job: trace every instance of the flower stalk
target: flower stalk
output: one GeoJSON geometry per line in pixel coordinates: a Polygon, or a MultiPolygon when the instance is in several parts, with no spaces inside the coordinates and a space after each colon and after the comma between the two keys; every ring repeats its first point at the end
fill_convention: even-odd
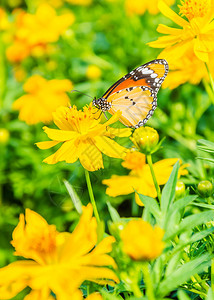
{"type": "Polygon", "coordinates": [[[148,300],[155,300],[155,298],[153,286],[151,277],[149,267],[149,262],[145,262],[142,264],[142,268],[143,276],[146,288],[146,293],[148,300]]]}
{"type": "Polygon", "coordinates": [[[212,97],[210,97],[213,103],[214,103],[214,80],[207,64],[206,62],[205,64],[206,68],[209,76],[211,89],[212,89],[212,95],[213,93],[212,97]]]}
{"type": "Polygon", "coordinates": [[[98,224],[100,223],[100,219],[96,204],[96,202],[94,196],[92,187],[90,177],[88,170],[85,169],[85,176],[88,189],[90,200],[93,207],[94,214],[96,218],[98,224]]]}
{"type": "Polygon", "coordinates": [[[154,171],[153,167],[152,158],[151,154],[147,154],[147,161],[150,168],[151,173],[155,187],[156,191],[157,191],[157,195],[160,203],[161,203],[161,194],[159,185],[158,185],[156,177],[154,171]]]}

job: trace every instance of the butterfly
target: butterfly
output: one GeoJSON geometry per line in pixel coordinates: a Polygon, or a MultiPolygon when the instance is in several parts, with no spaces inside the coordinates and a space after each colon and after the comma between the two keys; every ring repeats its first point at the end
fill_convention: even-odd
{"type": "Polygon", "coordinates": [[[125,126],[137,128],[143,126],[153,114],[157,106],[157,94],[161,85],[166,77],[169,69],[167,61],[163,59],[156,59],[138,67],[120,79],[111,86],[101,98],[93,98],[93,105],[105,113],[107,111],[112,115],[119,110],[122,112],[120,120],[125,126]]]}

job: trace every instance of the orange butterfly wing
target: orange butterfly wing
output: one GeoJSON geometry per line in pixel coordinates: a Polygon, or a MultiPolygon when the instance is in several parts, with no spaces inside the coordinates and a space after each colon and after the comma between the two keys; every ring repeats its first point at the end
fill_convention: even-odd
{"type": "Polygon", "coordinates": [[[121,110],[122,114],[119,120],[125,125],[132,127],[142,123],[139,123],[143,120],[147,121],[150,116],[152,115],[157,103],[155,95],[152,92],[150,88],[143,86],[139,86],[141,87],[137,87],[129,89],[124,89],[109,96],[108,101],[111,101],[111,108],[107,111],[113,115],[116,111],[121,110]]]}
{"type": "Polygon", "coordinates": [[[138,67],[113,84],[102,97],[98,99],[94,99],[94,105],[101,109],[103,112],[107,111],[112,114],[119,110],[123,112],[122,113],[120,120],[124,125],[134,127],[136,128],[144,125],[152,115],[157,105],[157,93],[168,72],[168,63],[163,59],[157,59],[138,67]]]}

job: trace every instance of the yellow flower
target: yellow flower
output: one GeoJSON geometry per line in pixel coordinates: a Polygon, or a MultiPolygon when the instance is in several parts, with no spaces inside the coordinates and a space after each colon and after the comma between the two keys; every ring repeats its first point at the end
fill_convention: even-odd
{"type": "Polygon", "coordinates": [[[35,14],[26,13],[21,11],[17,14],[14,26],[15,32],[13,42],[11,46],[7,48],[6,54],[8,59],[13,62],[18,62],[31,55],[34,49],[39,46],[41,52],[46,53],[47,49],[47,44],[52,43],[57,41],[62,33],[74,22],[74,17],[72,13],[66,13],[57,17],[55,10],[47,4],[41,4],[38,8],[35,14]]]}
{"type": "Polygon", "coordinates": [[[86,6],[91,4],[92,2],[92,0],[66,0],[67,2],[73,5],[77,5],[86,6]]]}
{"type": "Polygon", "coordinates": [[[0,128],[0,144],[7,144],[8,141],[10,137],[10,134],[8,130],[4,128],[0,128]]]}
{"type": "Polygon", "coordinates": [[[31,260],[23,260],[14,262],[5,267],[0,269],[0,294],[1,299],[9,299],[15,296],[26,287],[29,286],[32,290],[25,300],[36,299],[54,299],[51,295],[51,291],[55,294],[57,299],[63,299],[82,300],[82,295],[79,288],[83,281],[88,280],[94,281],[98,283],[110,283],[118,282],[118,279],[113,271],[106,266],[116,267],[114,261],[108,254],[112,248],[112,243],[116,240],[110,235],[97,244],[97,224],[95,219],[92,215],[92,207],[90,203],[87,207],[83,207],[83,213],[78,224],[72,234],[65,232],[61,233],[57,231],[54,225],[50,225],[38,214],[26,208],[25,218],[21,213],[19,223],[13,233],[13,237],[12,244],[16,250],[15,255],[22,256],[31,260]]]}
{"type": "Polygon", "coordinates": [[[19,65],[15,65],[13,70],[15,79],[19,82],[22,82],[26,79],[27,75],[26,71],[19,65]]]}
{"type": "Polygon", "coordinates": [[[140,261],[145,260],[151,260],[157,258],[162,252],[164,248],[164,243],[162,240],[164,235],[164,231],[158,227],[153,228],[149,223],[142,220],[141,218],[137,220],[131,220],[121,232],[121,238],[123,242],[123,248],[124,252],[134,260],[140,261]]]}
{"type": "Polygon", "coordinates": [[[88,78],[93,80],[94,79],[99,79],[101,75],[101,72],[100,68],[99,68],[95,65],[89,65],[86,71],[86,75],[88,78]]]}
{"type": "MultiPolygon", "coordinates": [[[[126,0],[125,5],[126,11],[128,15],[134,15],[132,14],[143,15],[147,9],[150,14],[157,14],[159,11],[158,4],[158,0],[144,1],[146,0],[126,0]]],[[[165,0],[165,1],[169,6],[171,5],[176,1],[172,0],[165,0]]]]}
{"type": "Polygon", "coordinates": [[[69,102],[69,98],[65,92],[72,90],[72,83],[68,80],[49,80],[49,81],[38,75],[34,75],[28,79],[24,85],[24,91],[28,93],[22,96],[16,100],[13,104],[13,109],[20,110],[19,116],[20,120],[24,121],[30,125],[40,122],[48,123],[52,121],[52,113],[60,106],[66,106],[69,102]]]}
{"type": "MultiPolygon", "coordinates": [[[[183,56],[181,60],[174,60],[170,65],[170,71],[166,79],[163,84],[163,88],[168,88],[173,89],[184,83],[188,82],[195,85],[199,84],[202,79],[206,79],[208,82],[209,78],[206,67],[203,61],[200,60],[194,53],[192,49],[191,50],[186,52],[185,56],[183,56]]],[[[209,68],[209,69],[213,75],[214,73],[213,64],[210,59],[209,68]]]]}
{"type": "MultiPolygon", "coordinates": [[[[135,191],[141,194],[155,198],[157,194],[152,177],[150,170],[149,165],[145,163],[145,155],[141,153],[137,152],[131,152],[127,154],[125,160],[122,164],[125,167],[131,169],[130,175],[122,176],[114,175],[109,179],[102,180],[104,185],[105,183],[108,187],[106,193],[110,196],[115,197],[119,195],[126,195],[134,192],[135,191]]],[[[153,167],[156,178],[159,185],[164,185],[168,180],[173,168],[173,166],[178,160],[178,158],[173,158],[171,159],[163,159],[158,162],[153,164],[153,167]]],[[[186,175],[188,172],[184,169],[187,165],[180,166],[179,175],[186,175]]],[[[141,206],[143,205],[138,195],[139,194],[135,194],[135,199],[137,204],[141,206]]]]}
{"type": "Polygon", "coordinates": [[[149,43],[150,47],[161,48],[166,48],[160,53],[159,57],[163,57],[170,63],[181,58],[188,51],[192,49],[197,57],[204,62],[208,62],[209,58],[209,53],[214,50],[214,20],[213,22],[214,13],[213,0],[201,0],[197,1],[191,0],[186,0],[180,3],[183,4],[179,6],[180,10],[180,14],[187,17],[188,21],[178,15],[172,10],[162,1],[159,2],[159,7],[161,12],[167,17],[173,21],[182,28],[172,28],[165,25],[159,25],[157,31],[161,33],[166,34],[168,36],[161,37],[156,41],[149,43]]]}
{"type": "Polygon", "coordinates": [[[102,300],[103,299],[101,295],[98,293],[92,293],[94,294],[90,294],[86,299],[87,300],[102,300]]]}
{"type": "Polygon", "coordinates": [[[147,154],[151,153],[155,148],[157,145],[159,140],[159,136],[156,130],[150,127],[146,126],[145,127],[141,127],[135,130],[133,134],[132,138],[130,138],[135,145],[142,153],[147,154]]]}
{"type": "Polygon", "coordinates": [[[120,158],[124,157],[127,149],[121,146],[111,139],[116,136],[121,137],[128,137],[131,133],[131,128],[120,129],[110,128],[109,125],[115,122],[119,119],[121,113],[120,112],[116,114],[103,124],[100,124],[100,118],[96,118],[94,110],[91,105],[88,107],[84,107],[83,111],[81,110],[77,110],[76,106],[70,107],[60,107],[53,115],[54,123],[58,126],[60,130],[55,129],[51,129],[47,127],[43,128],[49,138],[54,141],[50,141],[37,143],[37,146],[41,149],[47,149],[53,147],[59,143],[63,142],[62,146],[58,150],[58,151],[47,158],[43,161],[49,164],[54,164],[60,161],[65,161],[68,163],[73,163],[79,159],[84,168],[90,171],[94,171],[104,167],[103,166],[102,152],[109,157],[120,158]]]}
{"type": "Polygon", "coordinates": [[[46,3],[47,5],[47,3],[51,5],[52,7],[57,8],[61,7],[63,5],[64,1],[65,0],[34,0],[34,5],[37,6],[42,5],[40,4],[46,3]]]}
{"type": "Polygon", "coordinates": [[[0,32],[3,31],[7,30],[10,26],[10,23],[7,15],[4,9],[0,7],[0,32]]]}

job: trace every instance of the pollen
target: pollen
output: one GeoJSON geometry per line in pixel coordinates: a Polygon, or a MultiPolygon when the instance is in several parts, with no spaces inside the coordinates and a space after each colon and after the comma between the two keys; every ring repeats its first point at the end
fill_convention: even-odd
{"type": "Polygon", "coordinates": [[[193,19],[194,18],[200,17],[204,17],[210,9],[211,7],[211,1],[209,0],[197,0],[199,1],[191,0],[187,0],[185,1],[181,1],[181,4],[183,5],[178,5],[180,9],[180,13],[182,16],[186,16],[189,21],[193,19]]]}

